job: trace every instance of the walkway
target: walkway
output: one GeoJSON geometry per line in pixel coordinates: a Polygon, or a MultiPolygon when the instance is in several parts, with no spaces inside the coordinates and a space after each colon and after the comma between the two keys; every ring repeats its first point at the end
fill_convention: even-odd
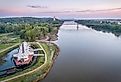
{"type": "Polygon", "coordinates": [[[42,68],[47,62],[47,54],[43,47],[39,44],[41,43],[36,42],[42,49],[44,51],[45,55],[45,60],[44,64],[37,68],[33,70],[28,72],[14,77],[1,81],[2,82],[10,82],[10,80],[11,80],[22,77],[26,75],[28,75],[39,70],[41,69],[39,68],[42,68]]]}
{"type": "Polygon", "coordinates": [[[14,44],[14,45],[4,49],[0,51],[0,53],[1,53],[7,50],[16,46],[20,44],[21,43],[18,43],[14,44]]]}

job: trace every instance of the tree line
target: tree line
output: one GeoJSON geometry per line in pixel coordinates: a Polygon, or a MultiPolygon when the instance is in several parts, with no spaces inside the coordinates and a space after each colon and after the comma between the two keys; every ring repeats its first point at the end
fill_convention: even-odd
{"type": "Polygon", "coordinates": [[[117,23],[119,21],[115,22],[110,22],[113,21],[117,21],[115,20],[80,20],[76,21],[77,23],[88,26],[89,27],[98,31],[108,32],[112,32],[113,33],[117,36],[119,36],[121,33],[121,25],[117,23]]]}
{"type": "Polygon", "coordinates": [[[56,19],[57,20],[53,20],[53,18],[41,18],[25,17],[21,17],[19,18],[0,18],[0,33],[13,33],[15,35],[19,35],[21,39],[28,41],[36,41],[34,40],[39,39],[48,35],[48,33],[50,33],[54,32],[55,27],[58,31],[58,27],[63,23],[63,21],[56,19]]]}

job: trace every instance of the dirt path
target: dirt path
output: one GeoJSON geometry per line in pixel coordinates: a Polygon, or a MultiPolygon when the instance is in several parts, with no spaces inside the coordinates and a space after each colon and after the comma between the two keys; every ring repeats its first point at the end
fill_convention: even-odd
{"type": "Polygon", "coordinates": [[[14,44],[14,45],[2,50],[0,52],[1,53],[7,50],[20,44],[21,43],[18,43],[14,44]]]}
{"type": "Polygon", "coordinates": [[[26,75],[30,74],[39,70],[41,69],[39,68],[42,68],[47,62],[47,54],[44,49],[40,44],[41,43],[36,42],[42,49],[44,51],[45,55],[45,60],[44,64],[37,68],[33,70],[28,72],[14,77],[1,81],[2,82],[10,82],[10,80],[12,80],[26,75]]]}

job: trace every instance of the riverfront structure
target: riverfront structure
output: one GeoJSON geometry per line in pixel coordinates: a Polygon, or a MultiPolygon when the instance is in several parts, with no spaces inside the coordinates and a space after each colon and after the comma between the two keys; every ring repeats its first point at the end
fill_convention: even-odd
{"type": "Polygon", "coordinates": [[[20,45],[18,53],[13,55],[14,60],[15,64],[15,65],[19,66],[27,64],[29,64],[32,60],[34,53],[34,51],[33,50],[27,42],[24,42],[20,45]]]}

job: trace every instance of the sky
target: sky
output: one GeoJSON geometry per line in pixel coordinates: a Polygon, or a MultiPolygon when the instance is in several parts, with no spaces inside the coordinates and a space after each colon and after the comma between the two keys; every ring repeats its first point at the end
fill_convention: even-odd
{"type": "Polygon", "coordinates": [[[121,0],[0,0],[0,17],[7,17],[22,16],[29,17],[27,16],[44,17],[55,17],[53,16],[60,18],[92,18],[121,18],[121,0]]]}

